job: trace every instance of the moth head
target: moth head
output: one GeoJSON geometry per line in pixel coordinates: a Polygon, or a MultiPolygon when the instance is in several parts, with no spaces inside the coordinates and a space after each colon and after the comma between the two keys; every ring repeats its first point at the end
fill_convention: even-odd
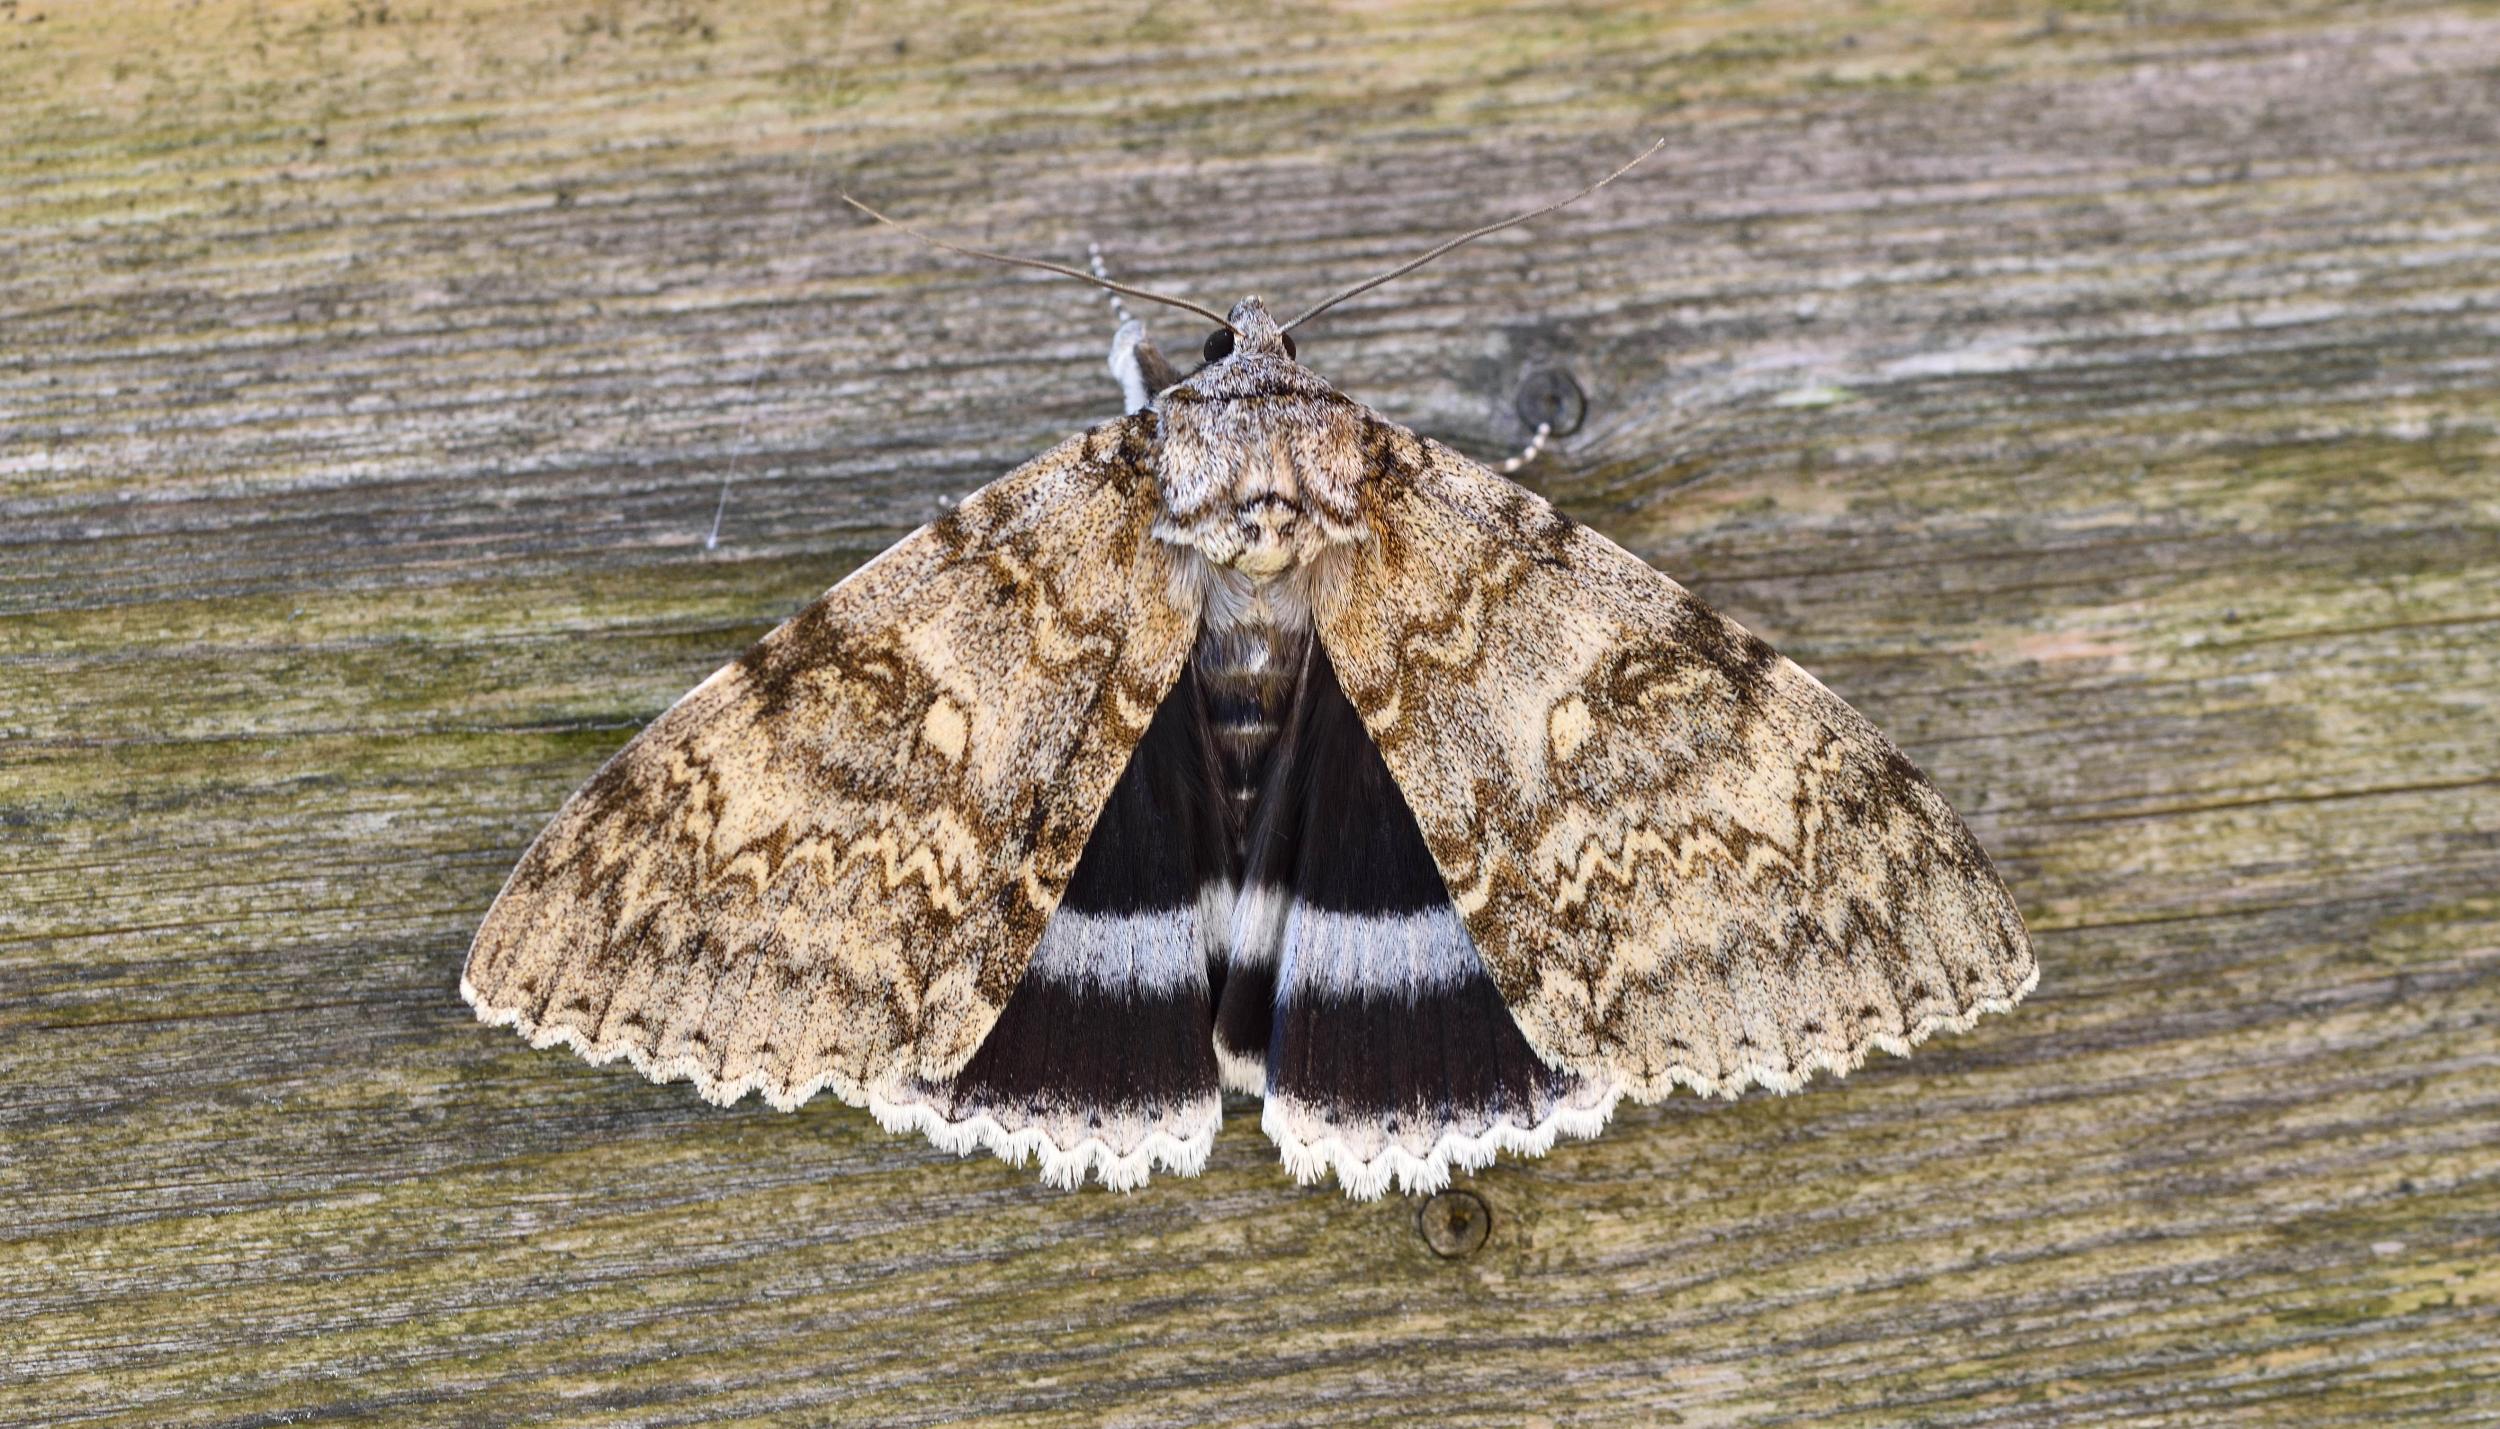
{"type": "Polygon", "coordinates": [[[1257,357],[1280,358],[1290,363],[1298,359],[1297,347],[1293,337],[1281,329],[1260,298],[1250,295],[1234,305],[1227,319],[1227,325],[1211,331],[1202,348],[1203,361],[1209,365],[1233,359],[1257,357]]]}

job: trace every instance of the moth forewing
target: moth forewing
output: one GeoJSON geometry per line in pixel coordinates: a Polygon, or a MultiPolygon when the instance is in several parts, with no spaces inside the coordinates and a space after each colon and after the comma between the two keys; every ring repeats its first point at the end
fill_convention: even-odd
{"type": "Polygon", "coordinates": [[[2016,1002],[2038,976],[2021,918],[1985,855],[1933,786],[1874,727],[1792,663],[1667,579],[1530,493],[1448,449],[1401,434],[1385,443],[1368,492],[1373,519],[1399,536],[1358,548],[1317,620],[1321,637],[1450,883],[1476,946],[1531,1044],[1560,1064],[1649,1100],[1678,1085],[1729,1096],[1751,1084],[1791,1090],[1815,1070],[1851,1071],[1877,1046],[1897,1051],[2016,1002]]]}
{"type": "Polygon", "coordinates": [[[841,583],[657,720],[614,757],[533,842],[480,927],[464,969],[463,992],[485,1020],[515,1026],[536,1045],[570,1044],[595,1062],[625,1057],[656,1079],[688,1078],[715,1101],[757,1090],[786,1107],[827,1086],[856,1105],[906,1076],[949,1073],[971,1057],[1009,998],[1145,723],[1109,717],[1115,710],[1153,710],[1181,671],[1195,620],[1168,600],[1170,553],[1148,535],[1160,506],[1150,471],[1151,418],[1124,418],[1073,439],[989,486],[841,583]]]}

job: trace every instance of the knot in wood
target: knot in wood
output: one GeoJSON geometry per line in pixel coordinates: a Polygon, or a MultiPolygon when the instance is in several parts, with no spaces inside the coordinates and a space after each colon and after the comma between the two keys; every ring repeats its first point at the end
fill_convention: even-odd
{"type": "Polygon", "coordinates": [[[1417,1210],[1418,1231],[1431,1252],[1442,1259],[1462,1259],[1481,1249],[1489,1239],[1492,1217],[1489,1203],[1474,1191],[1451,1189],[1430,1197],[1417,1210]]]}
{"type": "Polygon", "coordinates": [[[1533,432],[1542,426],[1549,428],[1551,437],[1567,436],[1577,431],[1585,417],[1586,401],[1584,392],[1569,372],[1561,367],[1540,365],[1530,367],[1523,375],[1515,399],[1515,413],[1524,427],[1533,432]]]}

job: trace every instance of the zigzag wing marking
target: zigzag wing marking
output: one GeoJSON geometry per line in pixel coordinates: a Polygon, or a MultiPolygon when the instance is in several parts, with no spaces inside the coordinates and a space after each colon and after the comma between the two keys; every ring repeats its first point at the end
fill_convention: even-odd
{"type": "Polygon", "coordinates": [[[1531,1045],[1553,1063],[1653,1100],[1678,1084],[1729,1096],[1754,1083],[1791,1090],[1815,1070],[1851,1071],[1876,1047],[1894,1051],[2012,1005],[2035,985],[2038,971],[2021,917],[1984,853],[1934,786],[1870,723],[1803,671],[1668,579],[1527,491],[1450,451],[1382,421],[1368,435],[1375,472],[1361,489],[1369,535],[1316,607],[1321,640],[1414,815],[1484,962],[1531,1045]]]}
{"type": "Polygon", "coordinates": [[[855,1105],[902,1077],[945,1078],[971,1058],[1019,981],[1113,785],[1188,655],[1196,615],[1172,605],[1168,549],[1149,534],[1161,506],[1149,462],[1154,418],[1149,414],[1109,422],[1023,465],[857,571],[658,717],[568,802],[525,855],[476,933],[461,988],[484,1021],[515,1026],[537,1046],[567,1043],[596,1063],[623,1056],[656,1080],[690,1078],[705,1097],[725,1104],[754,1089],[786,1108],[827,1086],[855,1105]]]}

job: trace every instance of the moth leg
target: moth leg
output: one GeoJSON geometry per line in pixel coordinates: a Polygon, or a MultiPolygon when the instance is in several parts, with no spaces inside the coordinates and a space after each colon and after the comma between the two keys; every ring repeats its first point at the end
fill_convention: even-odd
{"type": "Polygon", "coordinates": [[[1122,388],[1126,414],[1134,414],[1151,406],[1155,395],[1181,380],[1181,376],[1161,354],[1145,331],[1143,323],[1133,318],[1122,324],[1114,338],[1108,363],[1111,372],[1122,388]]]}
{"type": "MultiPolygon", "coordinates": [[[[1147,334],[1145,325],[1131,313],[1117,292],[1107,294],[1118,324],[1106,365],[1123,392],[1124,414],[1134,414],[1150,407],[1155,395],[1181,380],[1181,375],[1163,355],[1147,334]]],[[[1099,244],[1088,243],[1089,266],[1096,276],[1107,282],[1111,280],[1099,244]]]]}
{"type": "Polygon", "coordinates": [[[1530,439],[1520,451],[1502,462],[1498,470],[1505,475],[1514,474],[1539,456],[1553,435],[1553,424],[1549,421],[1537,423],[1530,439]]]}

